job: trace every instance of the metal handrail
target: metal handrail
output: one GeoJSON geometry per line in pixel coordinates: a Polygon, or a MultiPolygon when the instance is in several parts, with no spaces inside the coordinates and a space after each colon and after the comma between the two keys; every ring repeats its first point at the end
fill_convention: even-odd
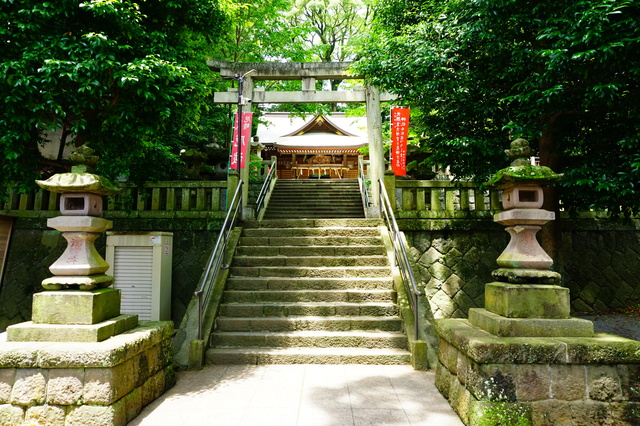
{"type": "Polygon", "coordinates": [[[227,267],[229,266],[224,264],[225,254],[230,233],[239,217],[242,206],[242,191],[243,181],[240,180],[230,205],[228,211],[217,239],[216,244],[210,256],[205,272],[202,277],[199,287],[194,293],[194,297],[198,297],[198,340],[202,340],[203,318],[203,311],[208,302],[211,295],[212,285],[218,276],[220,269],[227,267]]]}
{"type": "Polygon", "coordinates": [[[264,205],[264,202],[267,196],[271,189],[271,183],[274,178],[276,174],[277,168],[277,161],[272,161],[269,167],[269,170],[257,199],[255,206],[255,217],[257,218],[260,212],[264,205]]]}
{"type": "Polygon", "coordinates": [[[371,206],[371,202],[369,197],[365,174],[364,173],[364,165],[363,158],[359,156],[358,161],[358,179],[360,191],[363,198],[363,204],[365,209],[371,206]]]}
{"type": "Polygon", "coordinates": [[[402,240],[401,235],[385,188],[383,179],[379,179],[380,209],[381,217],[385,219],[385,223],[390,232],[393,245],[394,257],[399,268],[406,290],[407,295],[414,315],[414,324],[415,340],[419,340],[418,329],[418,298],[425,294],[418,289],[408,256],[402,240]]]}

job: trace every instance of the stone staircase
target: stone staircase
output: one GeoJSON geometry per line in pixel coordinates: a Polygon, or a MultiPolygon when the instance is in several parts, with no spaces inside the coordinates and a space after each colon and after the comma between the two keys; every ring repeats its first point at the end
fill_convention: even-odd
{"type": "Polygon", "coordinates": [[[210,347],[207,351],[207,362],[212,364],[343,363],[374,364],[405,364],[410,362],[410,354],[406,349],[407,339],[402,330],[390,268],[378,227],[378,220],[356,219],[344,220],[269,220],[244,224],[243,233],[234,258],[214,331],[210,337],[210,347]]]}
{"type": "Polygon", "coordinates": [[[358,179],[301,179],[289,180],[279,179],[276,184],[272,193],[265,215],[264,219],[311,218],[365,218],[359,187],[358,179]]]}

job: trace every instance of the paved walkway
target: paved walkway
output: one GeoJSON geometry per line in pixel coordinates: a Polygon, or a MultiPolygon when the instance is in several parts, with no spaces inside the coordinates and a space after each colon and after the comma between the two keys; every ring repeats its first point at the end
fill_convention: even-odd
{"type": "Polygon", "coordinates": [[[240,366],[208,366],[200,372],[178,372],[176,385],[160,398],[148,406],[128,425],[161,426],[199,425],[244,426],[288,426],[405,425],[462,426],[462,422],[434,386],[435,372],[414,371],[410,366],[326,365],[244,365],[240,366]]]}

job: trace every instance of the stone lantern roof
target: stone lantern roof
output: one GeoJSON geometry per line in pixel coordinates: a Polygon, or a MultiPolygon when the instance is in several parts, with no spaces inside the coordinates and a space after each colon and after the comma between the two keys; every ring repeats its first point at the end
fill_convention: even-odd
{"type": "Polygon", "coordinates": [[[532,165],[529,162],[530,150],[528,142],[521,138],[511,142],[511,148],[504,151],[513,161],[509,167],[499,170],[486,184],[487,187],[493,189],[501,189],[518,184],[530,184],[542,186],[555,183],[562,179],[563,175],[556,173],[548,167],[532,165]]]}

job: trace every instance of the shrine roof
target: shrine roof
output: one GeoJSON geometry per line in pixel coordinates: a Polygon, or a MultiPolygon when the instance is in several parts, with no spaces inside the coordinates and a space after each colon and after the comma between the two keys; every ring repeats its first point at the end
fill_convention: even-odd
{"type": "Polygon", "coordinates": [[[268,113],[259,118],[264,122],[259,125],[257,133],[260,143],[291,147],[358,147],[366,145],[368,141],[366,133],[366,117],[347,117],[342,113],[335,113],[329,116],[324,115],[301,117],[292,116],[288,113],[268,113]]]}

